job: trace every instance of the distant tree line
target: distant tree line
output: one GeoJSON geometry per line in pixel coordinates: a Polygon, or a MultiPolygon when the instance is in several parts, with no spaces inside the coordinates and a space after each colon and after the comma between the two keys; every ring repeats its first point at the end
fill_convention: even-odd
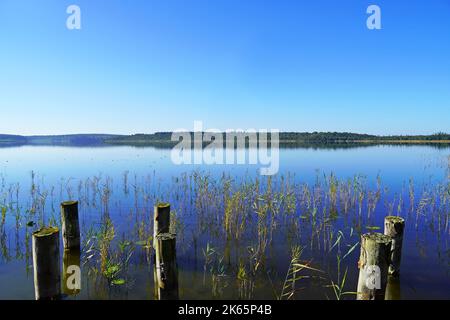
{"type": "MultiPolygon", "coordinates": [[[[450,134],[442,133],[438,133],[431,135],[416,135],[382,136],[344,132],[314,132],[310,133],[306,132],[281,132],[279,135],[280,143],[299,143],[303,142],[308,143],[340,143],[347,142],[370,141],[376,142],[383,141],[450,141],[450,134]]],[[[116,137],[106,140],[107,143],[146,142],[171,142],[172,132],[159,132],[152,134],[136,134],[128,136],[122,136],[116,137]]],[[[194,139],[194,133],[190,131],[191,139],[194,139]]],[[[268,140],[270,140],[270,133],[268,136],[268,140]]]]}
{"type": "MultiPolygon", "coordinates": [[[[0,134],[0,146],[35,145],[98,146],[116,144],[143,146],[150,145],[169,147],[175,145],[178,141],[171,141],[172,132],[158,132],[151,134],[117,135],[103,134],[85,134],[42,136],[32,136],[10,135],[0,134]]],[[[344,144],[351,145],[364,143],[366,144],[389,143],[432,143],[436,142],[445,143],[450,143],[450,134],[442,132],[430,135],[397,135],[383,136],[342,132],[281,132],[279,135],[280,145],[285,147],[301,145],[315,146],[324,146],[334,144],[343,146],[344,144]]],[[[189,131],[192,141],[194,140],[194,133],[189,131]]],[[[270,142],[270,133],[266,138],[270,142]]],[[[259,134],[257,134],[258,139],[262,140],[259,134]]]]}

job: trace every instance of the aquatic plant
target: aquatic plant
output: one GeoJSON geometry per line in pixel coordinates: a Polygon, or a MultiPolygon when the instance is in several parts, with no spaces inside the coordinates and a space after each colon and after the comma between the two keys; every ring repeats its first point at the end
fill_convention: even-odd
{"type": "Polygon", "coordinates": [[[291,259],[289,267],[285,277],[281,292],[280,294],[275,296],[279,300],[289,300],[294,298],[296,293],[302,289],[298,287],[298,282],[304,279],[308,279],[312,277],[312,275],[302,274],[302,270],[308,270],[319,273],[322,273],[322,271],[318,269],[311,267],[312,261],[302,263],[300,259],[303,250],[302,246],[294,245],[291,251],[291,259]]]}
{"type": "MultiPolygon", "coordinates": [[[[337,263],[336,264],[337,273],[336,278],[337,279],[329,278],[330,284],[324,287],[332,287],[334,295],[337,300],[341,300],[343,296],[350,295],[355,295],[357,292],[349,291],[345,291],[346,282],[347,278],[348,271],[348,267],[346,267],[343,276],[342,273],[342,261],[352,253],[356,249],[359,244],[359,241],[352,245],[347,244],[348,249],[346,253],[341,257],[341,244],[345,238],[344,233],[339,229],[337,238],[335,242],[329,251],[331,252],[335,247],[337,248],[336,259],[337,263]]],[[[351,238],[353,234],[353,230],[351,228],[349,237],[351,238]]]]}

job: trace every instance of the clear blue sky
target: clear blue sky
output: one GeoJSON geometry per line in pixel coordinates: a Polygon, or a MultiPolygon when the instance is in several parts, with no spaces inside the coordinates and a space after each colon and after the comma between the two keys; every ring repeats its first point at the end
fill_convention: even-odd
{"type": "Polygon", "coordinates": [[[133,0],[0,0],[0,133],[27,134],[97,133],[142,133],[181,128],[192,129],[194,120],[203,120],[206,128],[275,128],[286,131],[346,131],[380,134],[416,134],[450,130],[450,0],[385,0],[343,0],[133,0]],[[371,31],[366,28],[366,10],[369,4],[378,4],[382,11],[382,30],[371,31]],[[66,30],[66,7],[74,3],[81,7],[82,31],[66,30]]]}

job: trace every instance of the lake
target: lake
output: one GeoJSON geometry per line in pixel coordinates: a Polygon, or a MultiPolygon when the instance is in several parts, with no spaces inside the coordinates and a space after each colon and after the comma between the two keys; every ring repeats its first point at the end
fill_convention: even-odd
{"type": "Polygon", "coordinates": [[[169,150],[150,147],[85,147],[28,146],[0,148],[0,206],[2,213],[0,232],[0,299],[34,299],[31,233],[42,225],[60,225],[59,205],[64,200],[79,200],[82,247],[79,256],[82,274],[81,291],[66,292],[66,299],[154,299],[155,293],[153,266],[152,234],[153,208],[159,202],[171,203],[172,230],[177,234],[177,258],[179,277],[179,294],[181,299],[354,299],[357,285],[360,234],[372,231],[383,232],[384,216],[397,214],[406,220],[400,278],[392,281],[393,295],[401,299],[450,299],[449,249],[450,181],[450,147],[380,145],[349,148],[292,148],[280,150],[280,171],[273,177],[259,176],[257,165],[173,165],[169,150]],[[303,267],[289,273],[293,260],[303,267]],[[333,290],[333,284],[339,284],[341,291],[333,290]]]}

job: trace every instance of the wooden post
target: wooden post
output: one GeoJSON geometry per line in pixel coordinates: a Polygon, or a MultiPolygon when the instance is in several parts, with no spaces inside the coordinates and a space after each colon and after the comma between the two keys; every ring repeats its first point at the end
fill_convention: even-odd
{"type": "Polygon", "coordinates": [[[392,241],[389,270],[390,275],[398,276],[400,271],[403,236],[404,232],[405,221],[403,218],[396,216],[386,216],[384,223],[384,234],[391,237],[392,241]]]}
{"type": "Polygon", "coordinates": [[[176,235],[169,233],[158,234],[156,240],[156,271],[157,281],[155,284],[158,289],[158,300],[175,300],[179,299],[178,284],[178,271],[176,259],[176,235]]]}
{"type": "Polygon", "coordinates": [[[156,239],[158,234],[167,233],[169,233],[170,229],[170,204],[166,203],[158,203],[154,208],[154,224],[153,243],[155,248],[156,243],[156,239]]]}
{"type": "Polygon", "coordinates": [[[35,296],[36,300],[47,299],[59,299],[61,291],[60,266],[59,235],[59,230],[55,227],[45,227],[33,233],[32,238],[33,262],[34,276],[35,296]]]}
{"type": "Polygon", "coordinates": [[[391,238],[380,233],[369,233],[361,236],[361,251],[358,266],[360,270],[359,275],[357,295],[357,300],[384,300],[385,296],[390,256],[391,238]]]}
{"type": "Polygon", "coordinates": [[[61,203],[62,232],[62,234],[64,249],[80,249],[80,234],[78,212],[78,201],[69,201],[61,203]]]}
{"type": "Polygon", "coordinates": [[[73,296],[78,294],[81,290],[81,279],[80,256],[80,249],[70,249],[72,250],[65,249],[63,255],[63,269],[62,286],[64,294],[73,296]]]}
{"type": "Polygon", "coordinates": [[[385,300],[401,300],[401,292],[400,279],[401,278],[390,275],[388,275],[388,279],[385,296],[385,300]]]}
{"type": "Polygon", "coordinates": [[[153,267],[154,285],[154,299],[157,300],[159,299],[159,293],[158,276],[156,264],[156,252],[153,256],[153,267]]]}

